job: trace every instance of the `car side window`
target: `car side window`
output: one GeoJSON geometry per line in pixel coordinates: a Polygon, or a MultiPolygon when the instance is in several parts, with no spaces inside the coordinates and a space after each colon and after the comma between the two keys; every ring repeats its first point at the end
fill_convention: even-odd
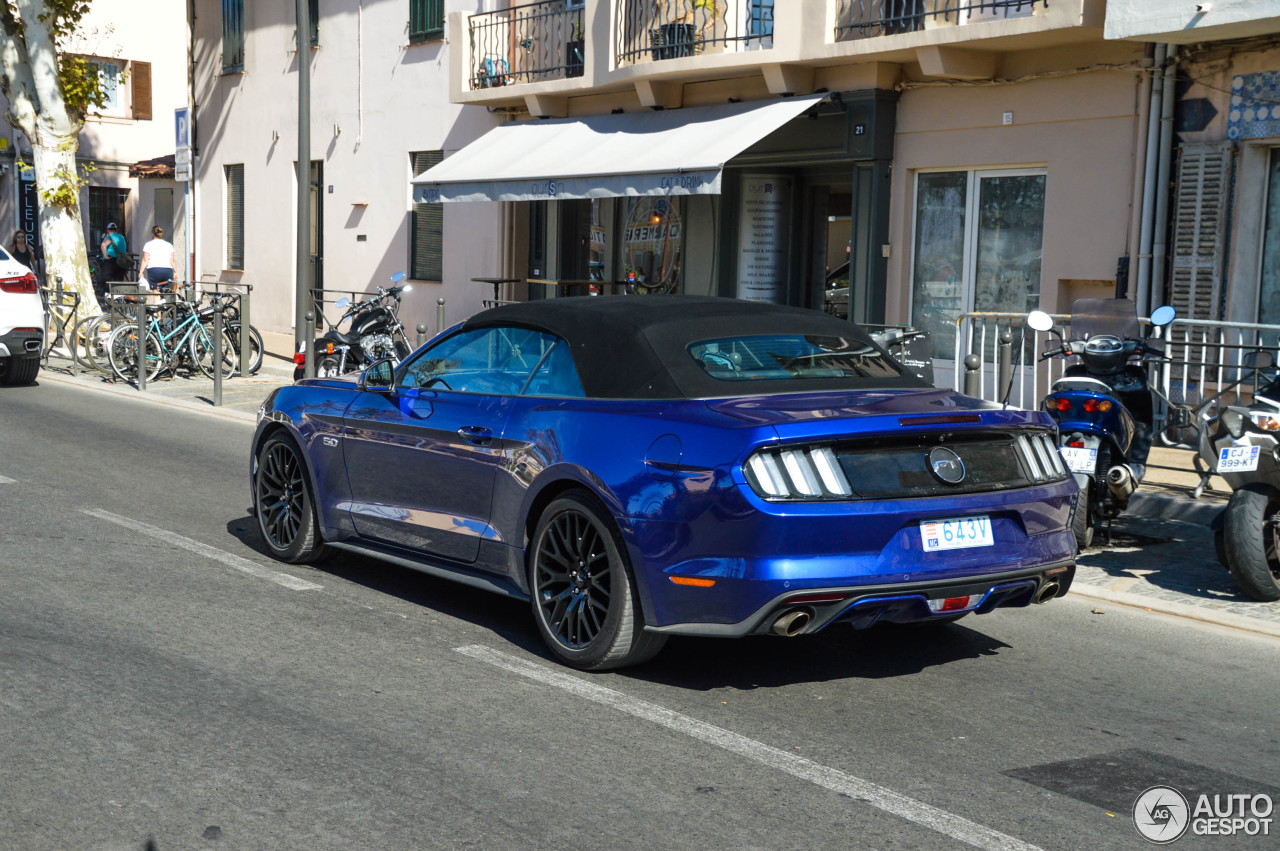
{"type": "Polygon", "coordinates": [[[555,342],[555,337],[528,329],[515,327],[491,327],[462,332],[452,336],[423,352],[405,367],[398,383],[399,388],[439,389],[457,392],[498,395],[517,395],[545,353],[555,342]]]}
{"type": "Polygon", "coordinates": [[[557,340],[524,391],[524,395],[569,398],[584,398],[585,394],[568,345],[562,340],[557,340]]]}

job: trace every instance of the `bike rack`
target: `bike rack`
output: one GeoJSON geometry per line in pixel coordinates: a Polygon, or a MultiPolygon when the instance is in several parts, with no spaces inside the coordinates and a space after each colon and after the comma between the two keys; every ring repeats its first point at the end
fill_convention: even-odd
{"type": "Polygon", "coordinates": [[[232,284],[217,282],[201,282],[201,288],[212,288],[215,292],[222,293],[224,289],[237,295],[236,307],[238,311],[242,332],[240,336],[240,349],[238,356],[240,360],[242,377],[248,374],[246,365],[251,362],[251,355],[252,343],[251,334],[248,330],[251,325],[250,317],[252,285],[248,284],[232,284]]]}

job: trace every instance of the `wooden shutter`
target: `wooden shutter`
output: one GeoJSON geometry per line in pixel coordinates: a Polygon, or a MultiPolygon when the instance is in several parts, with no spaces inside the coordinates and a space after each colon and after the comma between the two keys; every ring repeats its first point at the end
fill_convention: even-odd
{"type": "Polygon", "coordinates": [[[444,34],[444,0],[409,0],[410,6],[410,43],[416,43],[442,39],[444,34]]]}
{"type": "Polygon", "coordinates": [[[152,120],[153,115],[151,63],[135,60],[130,63],[131,70],[130,77],[133,118],[137,120],[152,120]]]}
{"type": "MultiPolygon", "coordinates": [[[[414,280],[442,281],[443,251],[443,203],[419,203],[414,205],[411,216],[410,275],[414,280]]],[[[443,153],[439,151],[411,153],[412,176],[417,176],[443,160],[443,153]]]]}
{"type": "Polygon", "coordinates": [[[226,226],[227,268],[234,270],[244,269],[244,164],[225,165],[227,206],[226,211],[226,226]]]}
{"type": "Polygon", "coordinates": [[[1208,144],[1185,144],[1180,146],[1174,207],[1170,301],[1182,318],[1213,320],[1221,319],[1223,299],[1224,246],[1231,190],[1232,143],[1208,144]]]}

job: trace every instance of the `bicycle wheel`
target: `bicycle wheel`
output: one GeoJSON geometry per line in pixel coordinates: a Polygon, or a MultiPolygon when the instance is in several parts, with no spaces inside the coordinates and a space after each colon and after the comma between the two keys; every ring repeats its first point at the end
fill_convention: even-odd
{"type": "Polygon", "coordinates": [[[107,376],[112,374],[108,353],[108,342],[111,335],[115,330],[128,322],[126,318],[118,314],[104,314],[85,321],[87,324],[83,331],[83,342],[85,354],[85,363],[107,376]]]}
{"type": "Polygon", "coordinates": [[[236,373],[238,366],[238,359],[236,350],[226,328],[222,329],[222,339],[215,346],[213,330],[209,325],[196,324],[189,336],[189,355],[206,377],[213,378],[215,365],[226,379],[236,373]]]}
{"type": "MultiPolygon", "coordinates": [[[[262,366],[264,347],[262,338],[257,329],[249,325],[250,347],[249,374],[256,374],[262,366]]],[[[225,331],[232,341],[237,359],[240,353],[240,344],[241,324],[237,319],[226,323],[225,331]]],[[[236,375],[241,375],[242,371],[237,360],[236,375]]]]}
{"type": "MultiPolygon", "coordinates": [[[[135,381],[138,375],[137,352],[137,342],[138,326],[134,323],[119,326],[111,335],[107,345],[108,358],[114,374],[122,381],[135,381]]],[[[148,380],[155,379],[165,364],[162,345],[156,334],[149,330],[145,342],[145,360],[144,367],[148,380]]]]}

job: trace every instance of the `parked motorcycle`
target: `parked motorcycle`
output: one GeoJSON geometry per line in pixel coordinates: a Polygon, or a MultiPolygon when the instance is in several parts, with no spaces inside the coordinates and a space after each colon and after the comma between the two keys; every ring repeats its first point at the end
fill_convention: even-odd
{"type": "MultiPolygon", "coordinates": [[[[353,304],[347,296],[337,300],[335,306],[346,309],[339,320],[315,342],[316,377],[330,377],[361,369],[377,360],[390,359],[396,364],[413,350],[398,315],[402,295],[411,290],[411,285],[398,285],[406,276],[401,272],[392,276],[393,287],[388,288],[378,287],[376,293],[367,299],[353,304]],[[346,331],[340,330],[344,323],[349,323],[346,331]]],[[[306,374],[306,348],[294,355],[295,368],[294,379],[298,380],[306,374]]]]}
{"type": "MultiPolygon", "coordinates": [[[[1072,525],[1080,550],[1092,544],[1096,528],[1121,513],[1144,476],[1153,433],[1153,393],[1143,359],[1163,357],[1163,346],[1142,333],[1134,302],[1123,299],[1081,299],[1072,304],[1071,340],[1065,339],[1046,312],[1033,310],[1027,317],[1028,327],[1057,336],[1061,345],[1042,354],[1041,361],[1053,357],[1078,358],[1053,385],[1041,405],[1058,424],[1061,456],[1082,490],[1072,525]]],[[[1165,305],[1152,312],[1151,323],[1155,328],[1167,325],[1177,316],[1173,308],[1165,305]]]]}
{"type": "MultiPolygon", "coordinates": [[[[1267,602],[1280,600],[1280,427],[1280,377],[1258,388],[1249,406],[1227,406],[1200,431],[1198,451],[1200,458],[1232,487],[1233,493],[1225,510],[1214,524],[1215,538],[1219,559],[1230,572],[1241,590],[1253,599],[1267,602]]],[[[1256,369],[1270,369],[1274,363],[1271,355],[1264,352],[1253,365],[1256,369]]]]}

